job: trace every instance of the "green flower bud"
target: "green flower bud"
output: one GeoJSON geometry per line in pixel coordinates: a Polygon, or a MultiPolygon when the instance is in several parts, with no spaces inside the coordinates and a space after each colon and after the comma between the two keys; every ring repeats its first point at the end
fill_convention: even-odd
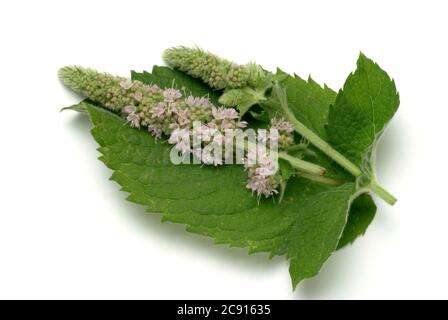
{"type": "Polygon", "coordinates": [[[149,107],[154,103],[163,100],[162,90],[155,86],[148,86],[139,81],[132,81],[128,79],[111,75],[106,73],[101,73],[94,70],[75,66],[68,66],[59,70],[59,76],[63,83],[75,91],[102,105],[106,108],[115,111],[120,111],[127,106],[137,106],[139,113],[145,106],[149,107]]]}
{"type": "Polygon", "coordinates": [[[227,60],[221,58],[216,55],[206,52],[199,48],[189,48],[181,46],[179,47],[171,48],[165,51],[163,57],[166,63],[170,66],[178,69],[194,77],[201,79],[212,87],[217,89],[232,88],[240,88],[259,83],[260,79],[264,77],[265,73],[260,67],[254,64],[239,65],[227,60]]]}

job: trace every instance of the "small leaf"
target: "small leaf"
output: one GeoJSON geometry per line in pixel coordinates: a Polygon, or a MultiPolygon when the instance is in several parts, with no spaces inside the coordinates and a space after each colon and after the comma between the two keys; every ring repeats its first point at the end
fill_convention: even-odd
{"type": "Polygon", "coordinates": [[[81,102],[68,107],[65,107],[60,110],[61,112],[67,110],[75,111],[78,112],[83,113],[87,113],[86,106],[85,102],[83,101],[81,102]]]}
{"type": "Polygon", "coordinates": [[[331,145],[361,168],[369,176],[374,175],[375,168],[372,168],[372,163],[375,156],[375,146],[384,129],[395,113],[399,105],[399,97],[393,80],[375,63],[362,54],[360,54],[355,72],[349,75],[342,90],[338,94],[335,102],[330,111],[329,118],[328,131],[331,145]]]}
{"type": "Polygon", "coordinates": [[[338,250],[349,244],[353,243],[357,238],[365,233],[368,227],[373,220],[375,216],[376,210],[377,208],[372,198],[369,194],[363,194],[356,198],[353,202],[350,209],[348,220],[346,225],[342,236],[338,244],[338,250]]]}

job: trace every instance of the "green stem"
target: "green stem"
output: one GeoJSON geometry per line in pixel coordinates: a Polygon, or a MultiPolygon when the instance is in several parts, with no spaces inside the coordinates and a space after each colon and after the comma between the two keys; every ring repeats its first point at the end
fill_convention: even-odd
{"type": "MultiPolygon", "coordinates": [[[[278,158],[288,161],[294,168],[311,174],[318,175],[325,175],[326,169],[318,165],[300,159],[287,154],[286,152],[278,152],[277,154],[278,158]]],[[[245,142],[248,144],[239,144],[237,140],[236,147],[246,151],[250,147],[255,149],[252,150],[257,150],[257,145],[249,142],[249,141],[245,142]]],[[[274,152],[273,150],[269,150],[270,153],[274,152]]]]}
{"type": "Polygon", "coordinates": [[[336,179],[334,179],[322,176],[315,175],[299,171],[297,171],[296,174],[296,176],[300,177],[313,181],[329,185],[336,186],[342,185],[344,182],[344,181],[336,179]]]}
{"type": "Polygon", "coordinates": [[[344,168],[349,172],[356,177],[360,176],[362,172],[359,168],[346,158],[340,153],[334,149],[325,141],[299,121],[296,118],[289,108],[287,103],[285,94],[279,86],[275,86],[276,94],[283,112],[288,121],[292,124],[297,132],[311,143],[344,168]]]}
{"type": "MultiPolygon", "coordinates": [[[[311,143],[332,159],[354,176],[357,177],[361,176],[363,173],[358,167],[336,150],[329,144],[299,121],[297,120],[295,116],[289,108],[285,90],[278,85],[274,85],[273,91],[277,98],[284,115],[287,119],[294,127],[294,129],[311,143]]],[[[392,205],[398,200],[386,190],[378,184],[376,180],[372,179],[368,186],[368,188],[389,204],[392,205]]]]}
{"type": "Polygon", "coordinates": [[[349,172],[356,177],[360,176],[362,173],[360,169],[349,160],[340,153],[334,149],[326,142],[296,119],[293,115],[285,115],[288,119],[293,125],[296,131],[303,136],[309,140],[311,144],[315,146],[332,159],[344,168],[349,172]]]}
{"type": "Polygon", "coordinates": [[[382,187],[374,180],[372,180],[366,187],[375,193],[382,199],[386,202],[391,205],[393,205],[395,204],[397,200],[395,197],[382,187]]]}
{"type": "Polygon", "coordinates": [[[278,152],[278,157],[287,161],[295,168],[307,173],[313,174],[321,176],[325,174],[326,173],[326,169],[322,167],[317,165],[300,159],[295,157],[291,156],[284,152],[278,152]]]}

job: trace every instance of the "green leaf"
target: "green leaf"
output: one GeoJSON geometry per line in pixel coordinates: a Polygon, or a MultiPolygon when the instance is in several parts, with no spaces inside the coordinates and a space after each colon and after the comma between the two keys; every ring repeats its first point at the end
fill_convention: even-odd
{"type": "Polygon", "coordinates": [[[347,223],[344,229],[343,234],[338,244],[338,249],[342,248],[348,244],[350,244],[354,242],[356,238],[364,234],[375,216],[376,210],[377,208],[372,198],[369,194],[363,194],[356,198],[353,202],[351,206],[349,215],[347,223]]]}
{"type": "Polygon", "coordinates": [[[300,219],[293,226],[289,235],[289,245],[287,253],[290,260],[290,270],[293,286],[296,286],[301,280],[315,276],[319,271],[323,264],[337,247],[336,238],[338,243],[346,223],[351,199],[355,190],[355,184],[348,183],[339,187],[331,188],[311,195],[309,199],[300,206],[300,219]]]}
{"type": "Polygon", "coordinates": [[[218,104],[218,99],[221,92],[216,90],[212,91],[209,87],[200,80],[191,77],[177,70],[174,70],[170,68],[161,66],[154,66],[151,73],[145,71],[140,73],[131,70],[131,76],[132,80],[138,80],[147,84],[155,84],[162,88],[169,88],[173,87],[179,89],[187,95],[191,94],[191,95],[199,97],[208,96],[214,104],[218,104]]]}
{"type": "Polygon", "coordinates": [[[342,90],[338,94],[335,102],[330,111],[329,117],[328,132],[332,146],[361,168],[367,176],[374,177],[374,169],[373,165],[375,154],[375,147],[384,129],[397,110],[399,103],[399,97],[393,80],[375,63],[361,53],[358,60],[356,71],[349,75],[342,90]]]}
{"type": "MultiPolygon", "coordinates": [[[[288,75],[286,79],[282,82],[285,87],[288,101],[290,108],[293,112],[296,118],[310,129],[320,136],[322,139],[327,140],[326,126],[328,122],[329,106],[334,103],[337,94],[331,89],[325,85],[322,87],[318,84],[310,77],[305,81],[296,75],[292,76],[288,75]]],[[[280,69],[277,73],[283,73],[280,69]]]]}
{"type": "MultiPolygon", "coordinates": [[[[64,111],[69,110],[78,112],[83,113],[87,113],[86,108],[85,101],[80,101],[82,102],[66,107],[65,107],[60,110],[61,112],[64,111]]],[[[86,101],[88,101],[87,99],[86,101]]]]}
{"type": "Polygon", "coordinates": [[[296,178],[291,179],[281,203],[273,203],[272,199],[262,200],[258,205],[256,200],[244,186],[246,178],[244,170],[238,166],[232,165],[217,167],[194,165],[172,165],[169,158],[170,146],[163,142],[155,141],[146,131],[134,129],[124,123],[121,118],[103,109],[90,105],[87,110],[94,125],[92,132],[96,140],[100,144],[101,160],[114,171],[111,179],[119,183],[123,190],[130,193],[128,200],[144,205],[148,212],[158,212],[163,214],[163,221],[167,221],[186,224],[188,231],[213,237],[216,243],[249,248],[249,252],[268,252],[272,255],[287,253],[291,263],[290,269],[294,287],[302,279],[315,275],[337,246],[345,225],[350,199],[356,187],[352,182],[339,187],[332,187],[296,178]]]}

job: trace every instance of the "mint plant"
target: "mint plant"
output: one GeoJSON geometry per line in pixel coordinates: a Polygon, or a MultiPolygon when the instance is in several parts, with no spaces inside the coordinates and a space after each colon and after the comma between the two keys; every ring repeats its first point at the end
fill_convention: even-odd
{"type": "Polygon", "coordinates": [[[163,57],[172,68],[155,66],[151,72],[131,72],[131,80],[78,67],[66,67],[60,70],[60,78],[67,86],[89,98],[67,109],[86,112],[93,124],[92,134],[100,146],[101,160],[114,172],[111,179],[120,184],[129,195],[128,200],[145,206],[147,212],[162,213],[162,221],[185,224],[188,231],[214,238],[216,243],[249,248],[249,253],[266,252],[271,256],[284,255],[289,261],[293,288],[304,279],[315,276],[333,252],[351,243],[366,231],[377,210],[369,191],[373,191],[392,205],[396,199],[377,183],[375,171],[375,153],[379,138],[398,107],[399,100],[394,83],[381,68],[361,53],[356,71],[349,76],[343,88],[337,93],[326,86],[322,87],[310,78],[306,81],[278,70],[272,74],[254,63],[238,65],[202,50],[180,47],[167,50],[163,57]],[[238,135],[228,138],[224,133],[229,129],[249,129],[267,129],[263,135],[258,131],[254,141],[237,142],[238,135]],[[237,141],[229,153],[206,158],[203,151],[211,144],[224,145],[230,141],[237,141]],[[201,159],[195,164],[173,163],[170,154],[174,149],[182,155],[201,159]],[[183,139],[189,129],[208,139],[197,144],[189,137],[183,139]],[[251,149],[258,140],[271,143],[266,150],[251,149]],[[239,164],[227,164],[228,155],[233,160],[243,159],[239,164]],[[202,121],[200,127],[193,126],[196,120],[202,121]],[[255,155],[256,163],[248,162],[255,155]]]}

